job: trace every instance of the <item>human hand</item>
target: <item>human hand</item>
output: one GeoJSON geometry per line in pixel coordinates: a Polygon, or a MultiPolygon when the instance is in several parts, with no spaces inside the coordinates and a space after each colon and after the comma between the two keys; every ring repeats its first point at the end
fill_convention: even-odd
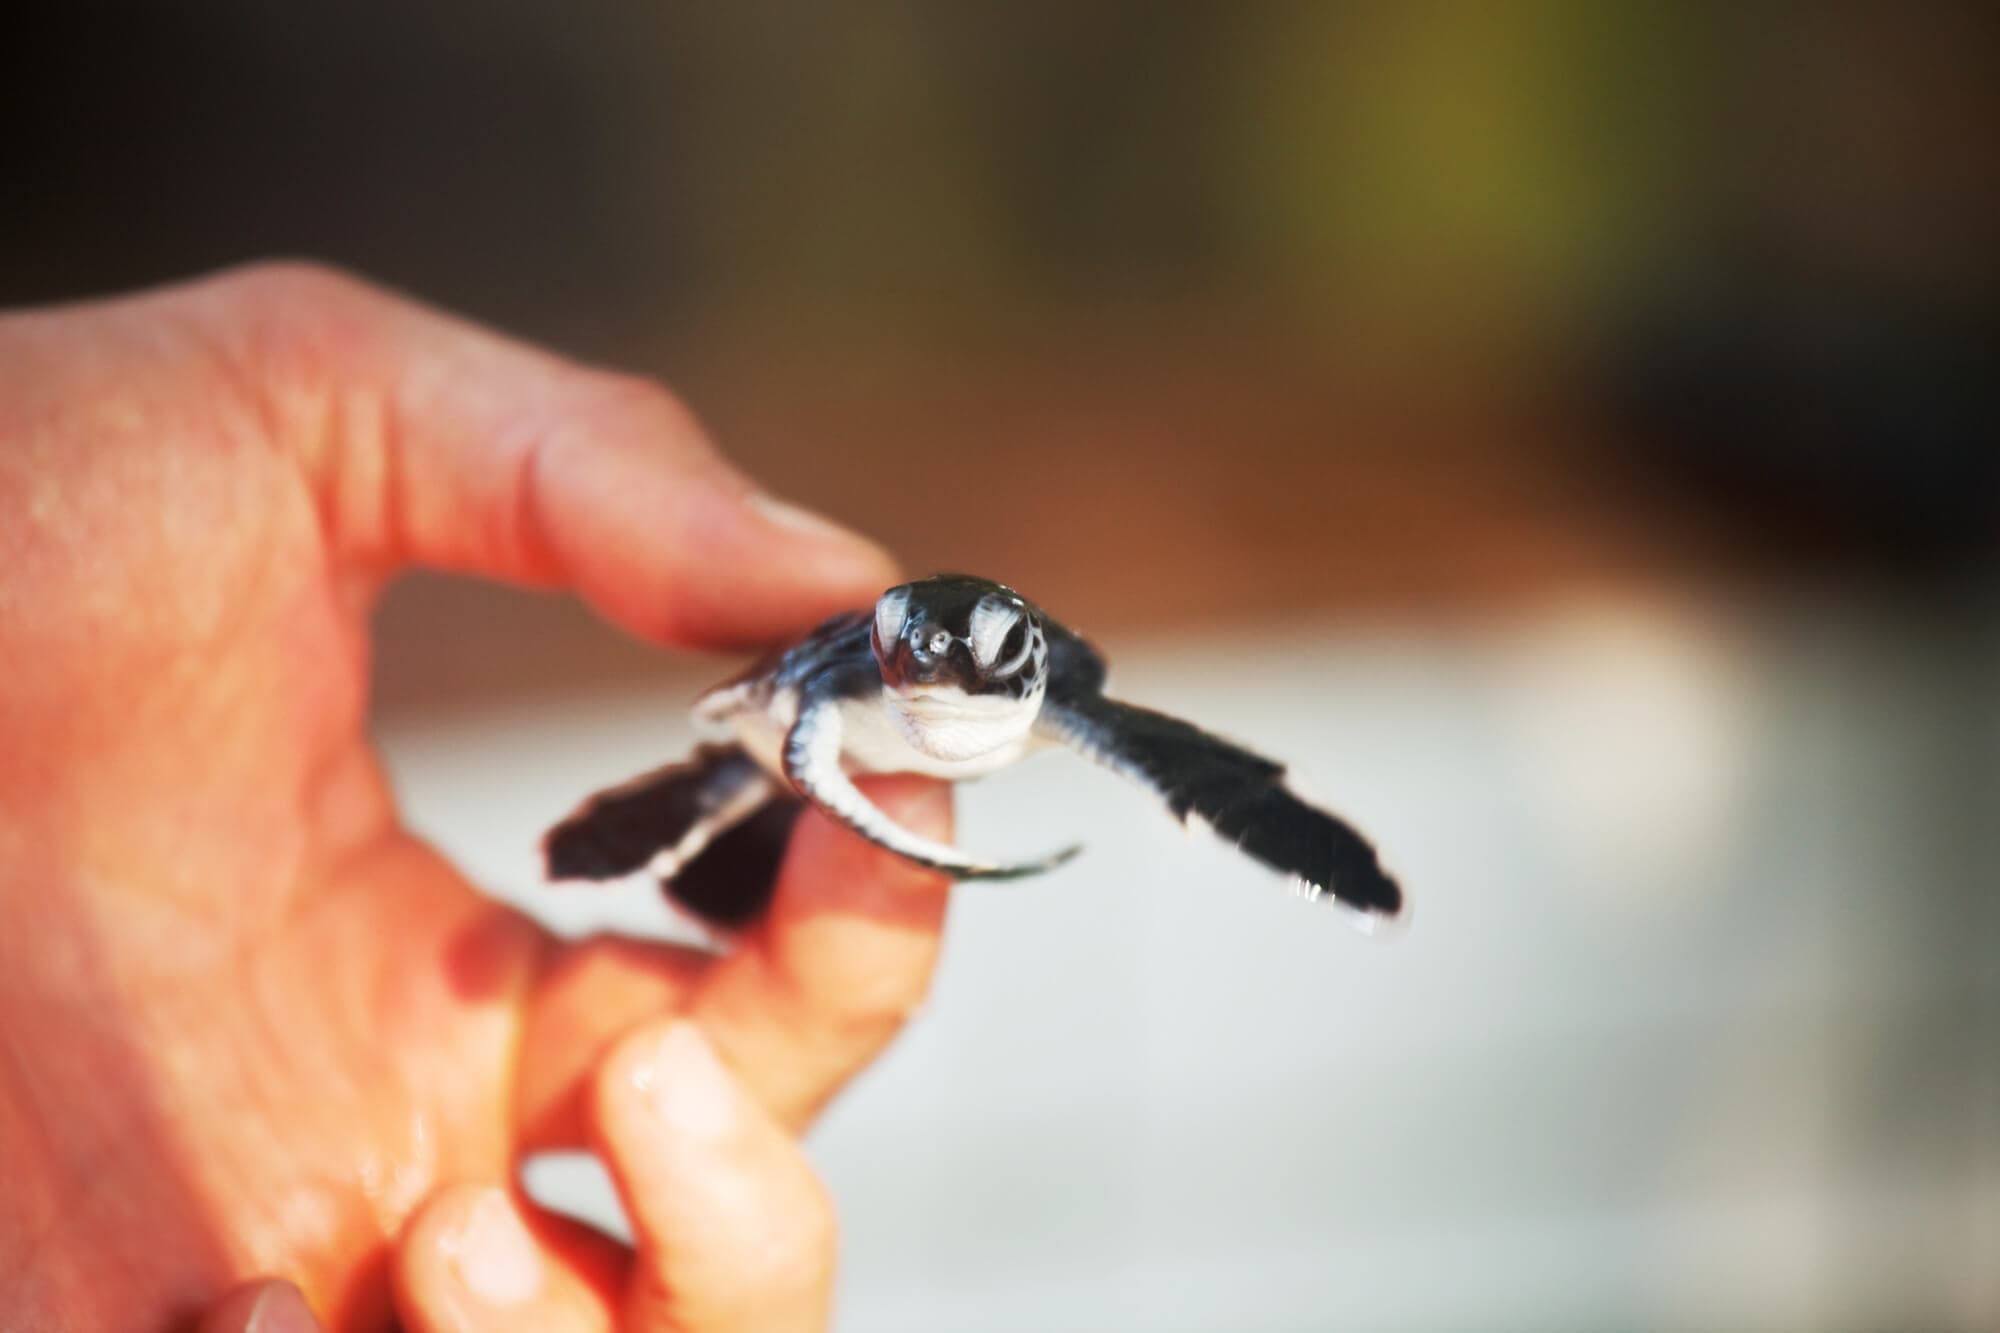
{"type": "MultiPolygon", "coordinates": [[[[499,1187],[462,1186],[440,1190],[420,1210],[396,1246],[397,1310],[409,1333],[653,1333],[781,1333],[824,1328],[834,1253],[832,1212],[799,1148],[726,1070],[693,1023],[670,1019],[653,1022],[622,1041],[593,1080],[593,1137],[617,1181],[640,1242],[636,1258],[596,1232],[537,1213],[499,1187]]],[[[290,1284],[265,1281],[234,1290],[209,1312],[200,1333],[318,1333],[320,1326],[290,1284]]]]}
{"type": "MultiPolygon", "coordinates": [[[[766,502],[711,452],[685,411],[647,382],[577,367],[331,273],[283,266],[245,271],[129,299],[0,317],[0,731],[0,1302],[0,1326],[129,1329],[169,1325],[252,1273],[293,1277],[333,1328],[375,1327],[387,1317],[392,1238],[443,1184],[507,1181],[521,1151],[597,1141],[616,1159],[610,1095],[590,1097],[591,1069],[620,1035],[665,1013],[693,1018],[770,1132],[794,1132],[887,1041],[926,987],[945,905],[942,883],[810,817],[800,823],[770,916],[722,960],[609,937],[560,947],[523,917],[482,897],[402,827],[365,732],[369,604],[395,570],[414,563],[575,590],[612,621],[663,644],[718,645],[763,642],[871,597],[896,576],[885,557],[853,536],[766,502]]],[[[894,818],[942,837],[950,821],[942,789],[898,779],[874,791],[894,818]]],[[[627,1200],[648,1251],[647,1197],[626,1174],[627,1200]]],[[[470,1196],[461,1187],[440,1194],[411,1236],[470,1196]]],[[[403,1283],[421,1299],[421,1264],[404,1251],[403,1283]]]]}

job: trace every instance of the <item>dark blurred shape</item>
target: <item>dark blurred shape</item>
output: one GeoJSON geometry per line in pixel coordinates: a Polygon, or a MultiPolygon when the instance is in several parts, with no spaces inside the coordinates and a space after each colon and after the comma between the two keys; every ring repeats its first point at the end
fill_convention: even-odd
{"type": "Polygon", "coordinates": [[[770,904],[793,829],[806,808],[801,802],[782,799],[769,803],[741,823],[720,834],[716,841],[677,875],[667,890],[674,901],[699,919],[725,929],[746,927],[762,916],[770,904]]]}
{"type": "Polygon", "coordinates": [[[1664,469],[1770,540],[1816,553],[1915,570],[1987,560],[2000,552],[2000,173],[1992,146],[2000,115],[2000,12],[1988,5],[1784,6],[1782,24],[1765,11],[1739,27],[1715,92],[1726,110],[1709,178],[1715,185],[1680,287],[1651,295],[1623,338],[1624,364],[1612,376],[1622,415],[1664,469]]]}
{"type": "Polygon", "coordinates": [[[1733,283],[1720,282],[1631,338],[1620,406],[1661,469],[1773,544],[1912,570],[1989,559],[2000,552],[2000,406],[2000,341],[1991,319],[1911,306],[1894,292],[1805,290],[1753,268],[1733,283]]]}
{"type": "MultiPolygon", "coordinates": [[[[638,317],[686,277],[676,209],[638,209],[613,125],[647,111],[647,93],[681,88],[678,47],[637,50],[572,12],[509,4],[282,6],[228,3],[182,8],[88,0],[41,8],[0,42],[0,103],[12,132],[0,156],[0,303],[51,301],[146,284],[251,259],[291,255],[326,258],[489,320],[607,351],[648,324],[638,317]]],[[[648,144],[649,166],[677,175],[677,144],[657,137],[648,144]]]]}
{"type": "Polygon", "coordinates": [[[554,881],[602,881],[619,879],[642,871],[660,855],[673,851],[681,863],[662,887],[673,900],[702,920],[724,928],[742,927],[761,915],[771,899],[789,835],[804,806],[786,795],[764,804],[747,818],[721,824],[716,815],[754,783],[761,791],[765,774],[737,745],[703,745],[687,761],[639,777],[590,798],[585,805],[548,832],[543,843],[546,873],[554,881]],[[720,830],[689,856],[679,854],[679,845],[700,825],[720,824],[720,830]]]}
{"type": "Polygon", "coordinates": [[[738,746],[706,745],[682,763],[649,773],[597,794],[551,830],[543,840],[544,863],[551,880],[611,881],[636,873],[662,853],[674,850],[688,833],[748,789],[763,787],[763,773],[738,746]]]}

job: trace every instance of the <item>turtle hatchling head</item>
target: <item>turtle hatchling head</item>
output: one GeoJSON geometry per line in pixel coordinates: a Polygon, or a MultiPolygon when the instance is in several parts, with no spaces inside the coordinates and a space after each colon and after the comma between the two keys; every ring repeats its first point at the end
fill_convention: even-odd
{"type": "Polygon", "coordinates": [[[1046,690],[1048,653],[1041,613],[1011,588],[966,575],[941,575],[888,589],[876,603],[872,645],[885,687],[885,700],[900,731],[912,745],[943,760],[971,758],[1020,740],[1032,725],[1046,690]]]}

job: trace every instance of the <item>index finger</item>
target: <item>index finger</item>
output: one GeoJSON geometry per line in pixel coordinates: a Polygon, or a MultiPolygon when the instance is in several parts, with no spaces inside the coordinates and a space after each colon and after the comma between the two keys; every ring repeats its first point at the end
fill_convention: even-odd
{"type": "Polygon", "coordinates": [[[270,431],[296,450],[335,554],[351,571],[419,564],[532,585],[571,587],[609,620],[662,642],[737,646],[768,643],[832,612],[870,602],[897,574],[881,548],[842,528],[766,495],[716,453],[691,413],[666,390],[644,378],[585,367],[336,272],[296,264],[252,268],[198,284],[188,297],[261,399],[270,431]]]}
{"type": "Polygon", "coordinates": [[[693,1023],[670,1019],[636,1031],[609,1055],[594,1078],[593,1138],[618,1187],[638,1242],[638,1257],[627,1289],[624,1313],[631,1328],[699,1333],[774,1333],[824,1329],[837,1241],[830,1199],[797,1146],[730,1074],[693,1023]]]}

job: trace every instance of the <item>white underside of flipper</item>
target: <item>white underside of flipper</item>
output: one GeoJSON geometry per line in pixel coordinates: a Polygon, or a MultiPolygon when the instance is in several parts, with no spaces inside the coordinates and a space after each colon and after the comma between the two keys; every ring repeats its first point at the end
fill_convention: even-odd
{"type": "Polygon", "coordinates": [[[730,795],[727,801],[706,812],[692,824],[675,844],[656,853],[646,866],[646,873],[660,881],[670,881],[716,838],[740,823],[771,799],[776,783],[759,775],[748,775],[740,787],[730,795]]]}

